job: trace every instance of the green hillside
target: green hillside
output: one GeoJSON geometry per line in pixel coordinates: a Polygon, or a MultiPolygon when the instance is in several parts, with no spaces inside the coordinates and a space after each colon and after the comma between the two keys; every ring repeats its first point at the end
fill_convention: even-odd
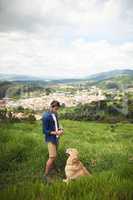
{"type": "Polygon", "coordinates": [[[78,79],[66,79],[48,80],[39,78],[35,78],[26,76],[17,76],[7,75],[0,74],[0,98],[6,97],[17,98],[21,98],[21,97],[30,95],[31,93],[35,96],[41,94],[45,92],[49,93],[50,89],[52,93],[55,89],[54,87],[56,84],[57,90],[60,90],[60,84],[71,85],[75,86],[74,87],[73,92],[75,89],[75,92],[80,85],[83,88],[87,88],[90,86],[94,86],[94,85],[102,88],[103,89],[114,89],[112,88],[120,89],[121,87],[125,87],[125,88],[129,87],[133,87],[133,70],[127,70],[116,70],[105,72],[100,73],[78,79]]]}
{"type": "Polygon", "coordinates": [[[125,69],[121,70],[122,69],[115,69],[117,70],[113,70],[99,73],[85,77],[87,78],[85,79],[97,81],[109,79],[115,77],[124,76],[128,76],[132,75],[133,77],[133,70],[129,69],[125,69]]]}
{"type": "Polygon", "coordinates": [[[8,97],[15,98],[21,98],[21,95],[23,98],[23,95],[30,95],[31,93],[38,92],[40,95],[40,93],[45,91],[45,86],[47,89],[46,85],[48,85],[44,82],[36,81],[10,81],[12,82],[8,81],[0,81],[0,98],[8,97]]]}
{"type": "Polygon", "coordinates": [[[123,87],[123,86],[128,88],[129,87],[133,87],[133,75],[121,75],[121,76],[109,78],[109,79],[97,81],[95,84],[96,85],[99,87],[106,89],[110,89],[111,87],[114,88],[119,88],[123,87]]]}
{"type": "Polygon", "coordinates": [[[65,130],[65,133],[60,140],[59,152],[57,162],[57,167],[61,171],[50,176],[52,182],[49,186],[42,182],[43,166],[47,159],[47,149],[42,132],[41,122],[37,122],[33,124],[27,123],[17,123],[1,124],[0,129],[0,188],[1,186],[0,197],[1,200],[50,200],[94,200],[94,199],[101,200],[132,200],[133,194],[133,145],[132,147],[133,137],[132,132],[133,128],[133,124],[121,123],[113,125],[112,124],[89,122],[81,122],[66,120],[62,120],[61,123],[65,130]],[[67,158],[64,151],[69,147],[77,148],[80,154],[80,159],[87,168],[91,170],[93,177],[87,177],[74,181],[67,185],[62,182],[64,175],[64,169],[67,158]]]}

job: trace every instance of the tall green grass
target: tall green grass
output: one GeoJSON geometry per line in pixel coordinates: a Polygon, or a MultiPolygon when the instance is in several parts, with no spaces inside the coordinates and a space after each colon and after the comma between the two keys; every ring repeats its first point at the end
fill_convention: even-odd
{"type": "Polygon", "coordinates": [[[44,170],[44,165],[48,157],[47,147],[44,141],[44,136],[42,133],[42,129],[41,122],[37,122],[33,124],[27,123],[9,123],[0,125],[0,184],[1,190],[0,195],[0,199],[5,200],[28,199],[26,200],[37,199],[42,199],[66,200],[70,199],[85,200],[91,199],[106,200],[110,199],[113,200],[129,200],[133,198],[133,132],[133,128],[132,124],[126,124],[119,123],[115,125],[101,123],[72,121],[63,119],[62,124],[65,130],[65,134],[60,139],[60,143],[58,152],[58,156],[56,164],[60,171],[60,172],[54,174],[52,180],[52,184],[48,185],[42,182],[42,177],[44,170]],[[88,169],[92,171],[93,177],[86,177],[73,181],[67,185],[61,181],[65,175],[64,170],[66,159],[65,150],[69,147],[77,148],[80,154],[80,159],[88,169]]]}

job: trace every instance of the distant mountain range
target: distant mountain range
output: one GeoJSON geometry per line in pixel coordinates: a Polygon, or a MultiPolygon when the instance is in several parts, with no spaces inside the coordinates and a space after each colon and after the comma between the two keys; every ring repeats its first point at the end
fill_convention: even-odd
{"type": "Polygon", "coordinates": [[[126,69],[122,70],[115,70],[104,72],[99,73],[92,75],[86,77],[85,79],[96,81],[99,81],[108,79],[122,76],[133,76],[133,70],[129,69],[126,69]]]}
{"type": "Polygon", "coordinates": [[[82,78],[83,79],[64,79],[52,80],[40,77],[29,76],[25,75],[8,74],[4,74],[0,73],[0,81],[25,81],[23,82],[32,81],[40,81],[55,83],[71,83],[83,81],[87,81],[94,82],[106,80],[113,78],[121,77],[124,76],[128,76],[133,77],[133,70],[129,69],[125,69],[123,70],[115,70],[99,73],[92,75],[87,76],[82,78]]]}
{"type": "Polygon", "coordinates": [[[37,77],[24,75],[10,74],[6,74],[0,73],[0,81],[32,81],[41,80],[41,79],[37,77]]]}

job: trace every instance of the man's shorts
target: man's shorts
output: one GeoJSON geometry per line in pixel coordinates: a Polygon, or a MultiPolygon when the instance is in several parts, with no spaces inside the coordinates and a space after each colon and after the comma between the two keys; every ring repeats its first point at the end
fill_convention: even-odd
{"type": "Polygon", "coordinates": [[[57,154],[57,144],[51,143],[53,142],[49,142],[47,143],[48,147],[49,158],[56,158],[57,154]]]}

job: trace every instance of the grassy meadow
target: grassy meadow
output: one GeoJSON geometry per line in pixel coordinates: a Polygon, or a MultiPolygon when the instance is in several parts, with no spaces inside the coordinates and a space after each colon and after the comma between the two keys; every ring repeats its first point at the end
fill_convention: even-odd
{"type": "Polygon", "coordinates": [[[56,164],[60,172],[52,174],[52,181],[51,185],[43,183],[42,178],[44,164],[48,158],[47,147],[44,141],[44,137],[42,130],[41,122],[30,123],[26,122],[22,123],[1,123],[0,126],[0,199],[3,200],[61,200],[133,200],[133,125],[126,123],[109,124],[105,123],[85,122],[80,121],[62,120],[61,123],[66,133],[60,139],[59,151],[56,164]],[[80,159],[84,164],[92,173],[93,177],[83,177],[77,180],[71,182],[67,185],[61,181],[65,177],[64,169],[67,157],[64,150],[69,147],[77,148],[80,154],[80,159]]]}

